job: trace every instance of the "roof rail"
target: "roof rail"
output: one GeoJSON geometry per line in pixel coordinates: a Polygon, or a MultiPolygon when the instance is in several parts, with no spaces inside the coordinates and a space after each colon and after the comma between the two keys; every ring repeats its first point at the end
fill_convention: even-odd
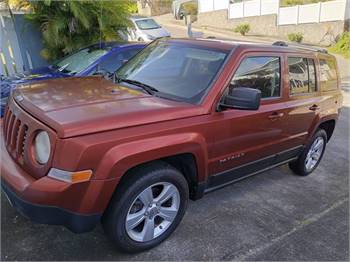
{"type": "Polygon", "coordinates": [[[286,42],[282,41],[277,41],[275,42],[271,45],[280,46],[288,46],[288,44],[286,42]]]}
{"type": "Polygon", "coordinates": [[[301,44],[287,44],[286,42],[282,41],[277,41],[272,44],[272,45],[277,46],[289,47],[288,46],[301,49],[313,51],[327,54],[328,52],[327,50],[323,48],[319,48],[310,46],[306,46],[301,44]]]}

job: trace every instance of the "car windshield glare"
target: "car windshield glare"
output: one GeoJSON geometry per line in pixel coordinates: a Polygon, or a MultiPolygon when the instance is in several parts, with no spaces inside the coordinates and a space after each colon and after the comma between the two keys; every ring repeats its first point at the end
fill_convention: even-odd
{"type": "Polygon", "coordinates": [[[144,19],[140,20],[136,20],[135,22],[138,28],[142,30],[147,30],[160,28],[160,25],[157,23],[152,19],[144,19]]]}
{"type": "Polygon", "coordinates": [[[107,53],[107,50],[101,49],[96,49],[86,48],[64,58],[55,64],[54,66],[58,71],[69,74],[73,75],[80,72],[84,70],[98,59],[107,53]]]}
{"type": "Polygon", "coordinates": [[[156,88],[159,92],[181,101],[192,103],[197,103],[202,99],[214,78],[223,64],[229,52],[196,45],[190,45],[164,40],[159,40],[152,43],[116,72],[118,78],[135,80],[156,88]]]}

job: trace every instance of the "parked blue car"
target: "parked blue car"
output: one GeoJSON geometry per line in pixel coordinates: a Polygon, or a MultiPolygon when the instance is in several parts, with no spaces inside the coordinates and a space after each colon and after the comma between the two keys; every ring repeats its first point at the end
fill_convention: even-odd
{"type": "Polygon", "coordinates": [[[19,74],[15,76],[1,79],[1,110],[0,115],[3,116],[7,101],[12,89],[17,85],[37,81],[48,79],[66,77],[96,75],[107,75],[112,73],[143,48],[145,44],[136,43],[134,44],[125,44],[113,42],[103,42],[83,48],[72,54],[65,57],[52,65],[31,70],[27,72],[19,74]]]}

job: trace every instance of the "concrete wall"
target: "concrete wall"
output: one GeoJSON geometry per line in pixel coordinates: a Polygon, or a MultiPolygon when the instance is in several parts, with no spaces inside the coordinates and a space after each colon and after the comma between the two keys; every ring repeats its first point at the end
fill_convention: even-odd
{"type": "Polygon", "coordinates": [[[300,32],[304,34],[304,42],[314,44],[328,45],[340,34],[344,31],[344,27],[349,23],[349,20],[345,21],[337,21],[305,24],[293,25],[285,25],[277,26],[277,15],[267,15],[232,19],[228,19],[228,10],[220,10],[216,11],[198,14],[198,21],[196,22],[198,26],[232,30],[238,25],[244,23],[250,24],[251,29],[249,34],[256,35],[261,35],[281,38],[286,40],[289,33],[293,33],[300,32]]]}

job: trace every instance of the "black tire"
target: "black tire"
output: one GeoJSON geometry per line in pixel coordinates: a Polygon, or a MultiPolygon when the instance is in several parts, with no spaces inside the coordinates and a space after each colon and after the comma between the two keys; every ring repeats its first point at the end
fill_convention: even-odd
{"type": "Polygon", "coordinates": [[[102,220],[102,224],[106,233],[109,237],[116,245],[117,249],[124,252],[131,253],[140,252],[151,248],[159,244],[171,235],[181,221],[185,213],[187,207],[189,196],[189,190],[187,181],[179,171],[165,162],[158,161],[132,170],[127,176],[126,180],[122,181],[111,200],[102,220]],[[139,242],[132,239],[127,232],[126,227],[126,218],[130,209],[133,204],[135,199],[147,188],[150,186],[160,182],[170,183],[176,187],[180,195],[179,208],[175,218],[168,228],[160,235],[152,240],[144,242],[139,242]]]}
{"type": "Polygon", "coordinates": [[[306,176],[312,173],[317,167],[321,161],[324,153],[325,151],[327,140],[327,134],[324,129],[319,129],[315,134],[308,145],[306,146],[300,155],[297,160],[294,161],[289,163],[289,166],[292,171],[296,174],[300,176],[306,176]],[[317,162],[313,167],[312,169],[308,170],[307,171],[306,164],[306,159],[309,151],[315,140],[319,137],[323,139],[324,143],[323,142],[322,152],[320,157],[317,162]]]}

